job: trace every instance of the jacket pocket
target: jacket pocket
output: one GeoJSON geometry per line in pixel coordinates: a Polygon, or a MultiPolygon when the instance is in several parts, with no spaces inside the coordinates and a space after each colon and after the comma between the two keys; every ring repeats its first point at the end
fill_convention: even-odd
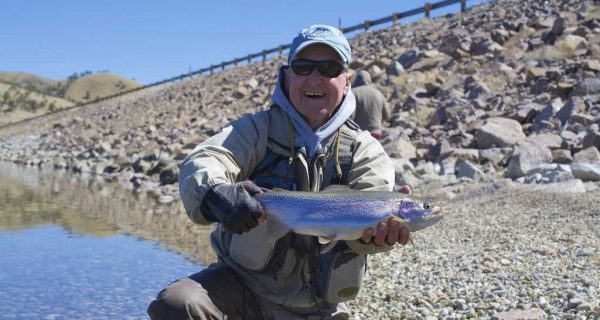
{"type": "Polygon", "coordinates": [[[320,259],[319,272],[317,278],[317,284],[319,295],[326,301],[330,303],[337,303],[347,301],[353,299],[358,295],[363,277],[366,270],[366,255],[361,255],[357,254],[347,246],[345,242],[341,242],[328,252],[321,255],[320,259]]]}

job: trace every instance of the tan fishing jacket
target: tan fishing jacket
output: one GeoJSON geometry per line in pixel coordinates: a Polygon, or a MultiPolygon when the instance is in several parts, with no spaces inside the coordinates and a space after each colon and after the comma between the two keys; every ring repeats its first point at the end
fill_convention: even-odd
{"type": "MultiPolygon", "coordinates": [[[[183,162],[180,177],[180,193],[185,208],[192,221],[201,224],[210,224],[200,209],[202,200],[209,186],[220,183],[233,183],[254,178],[255,171],[267,154],[281,156],[295,165],[292,190],[317,192],[331,183],[323,177],[331,174],[332,158],[334,157],[336,134],[333,134],[322,142],[322,152],[311,160],[295,138],[294,129],[286,113],[275,104],[270,110],[243,117],[233,122],[220,133],[201,143],[183,162]]],[[[323,302],[323,297],[315,297],[314,289],[307,285],[311,270],[299,250],[284,252],[285,257],[278,269],[265,272],[265,267],[273,257],[276,244],[268,242],[264,224],[260,224],[248,233],[237,235],[226,232],[218,225],[212,236],[212,244],[221,261],[231,266],[253,291],[274,302],[293,308],[307,308],[323,302]]],[[[353,190],[392,191],[394,183],[394,171],[391,161],[379,143],[368,132],[350,128],[344,123],[337,133],[349,137],[353,142],[352,160],[348,175],[344,180],[353,190]]],[[[346,241],[348,247],[359,255],[391,250],[391,246],[378,247],[372,244],[364,244],[358,241],[346,241]]],[[[357,273],[364,272],[364,261],[362,268],[346,272],[357,273]]],[[[297,241],[309,241],[307,236],[297,236],[297,241]]],[[[362,278],[361,274],[355,277],[359,283],[362,278]]]]}

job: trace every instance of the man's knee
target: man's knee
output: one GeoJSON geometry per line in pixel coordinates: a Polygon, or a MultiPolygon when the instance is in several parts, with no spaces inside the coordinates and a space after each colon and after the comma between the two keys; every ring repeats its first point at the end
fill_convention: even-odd
{"type": "Polygon", "coordinates": [[[159,293],[156,299],[150,305],[148,309],[148,313],[151,319],[155,320],[162,319],[202,319],[204,315],[215,313],[220,313],[212,303],[209,298],[206,290],[197,282],[188,278],[182,278],[175,282],[159,293]]]}

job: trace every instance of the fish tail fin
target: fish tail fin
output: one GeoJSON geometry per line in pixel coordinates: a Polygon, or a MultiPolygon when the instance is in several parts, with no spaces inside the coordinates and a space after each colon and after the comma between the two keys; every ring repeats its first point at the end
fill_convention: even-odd
{"type": "Polygon", "coordinates": [[[277,219],[273,217],[268,217],[266,220],[267,235],[267,239],[271,242],[274,242],[279,239],[286,235],[291,229],[287,226],[277,219]]]}

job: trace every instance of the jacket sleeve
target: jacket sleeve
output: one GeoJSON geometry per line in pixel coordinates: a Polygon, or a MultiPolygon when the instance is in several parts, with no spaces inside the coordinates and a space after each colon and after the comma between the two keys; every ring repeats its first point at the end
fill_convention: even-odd
{"type": "MultiPolygon", "coordinates": [[[[348,184],[352,189],[368,191],[392,191],[395,183],[395,174],[391,159],[385,152],[381,144],[366,131],[360,131],[356,139],[356,146],[353,163],[349,176],[348,184]]],[[[371,243],[366,244],[359,240],[347,241],[348,246],[358,254],[369,254],[381,252],[386,252],[391,250],[395,247],[389,245],[377,246],[371,243]]]]}
{"type": "Polygon", "coordinates": [[[247,179],[249,175],[264,155],[266,147],[266,135],[268,130],[264,122],[266,114],[259,114],[252,116],[247,116],[233,122],[221,132],[199,144],[184,160],[181,166],[179,182],[179,191],[185,210],[193,222],[200,224],[207,224],[211,223],[200,210],[201,204],[205,194],[209,187],[221,183],[233,183],[247,179]]]}

